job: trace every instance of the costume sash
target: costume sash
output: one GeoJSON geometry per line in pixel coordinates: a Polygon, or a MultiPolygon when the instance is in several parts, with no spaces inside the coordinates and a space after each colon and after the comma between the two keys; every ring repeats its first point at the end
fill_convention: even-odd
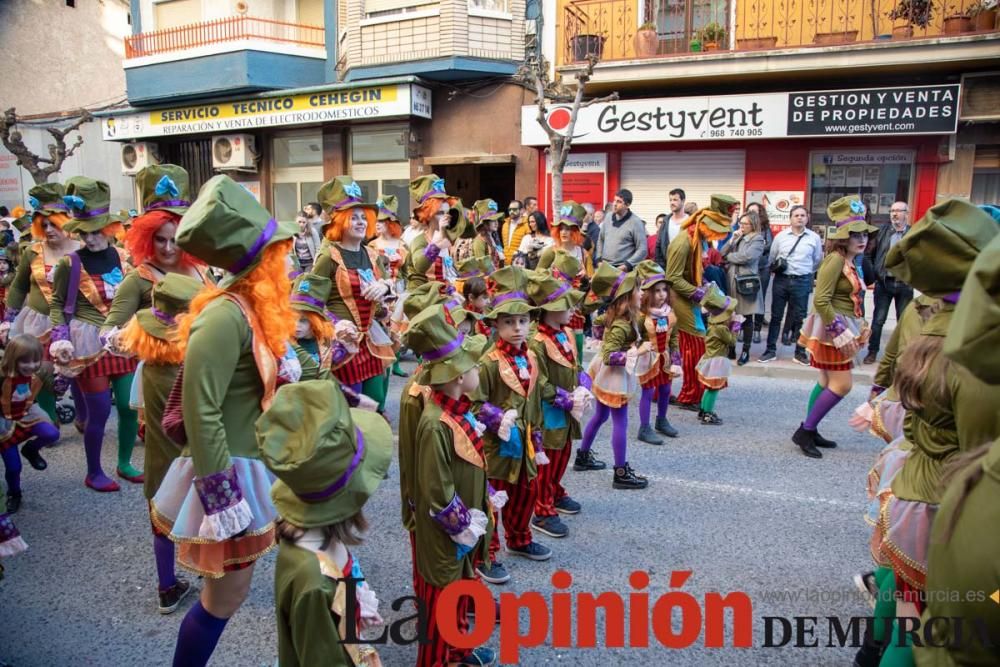
{"type": "MultiPolygon", "coordinates": [[[[557,342],[548,336],[539,331],[535,334],[535,339],[544,345],[549,359],[562,366],[573,369],[577,368],[577,350],[574,344],[569,345],[569,355],[570,359],[567,359],[566,354],[559,346],[557,342]]],[[[567,336],[568,340],[572,340],[574,335],[573,331],[568,327],[563,327],[562,332],[567,336]]]]}
{"type": "MultiPolygon", "coordinates": [[[[381,326],[375,319],[375,312],[377,304],[372,304],[372,310],[367,326],[362,326],[360,312],[351,287],[350,269],[345,266],[339,247],[335,244],[330,244],[328,249],[331,258],[337,265],[334,281],[341,299],[349,311],[353,320],[362,336],[366,340],[370,353],[378,359],[395,361],[395,354],[389,336],[383,331],[381,326]],[[388,343],[376,343],[372,338],[370,330],[375,333],[388,343]]],[[[380,280],[385,277],[379,264],[377,251],[366,245],[365,249],[369,257],[375,279],[380,280]]]]}
{"type": "Polygon", "coordinates": [[[455,417],[443,410],[441,421],[451,429],[453,437],[454,449],[457,456],[467,462],[485,471],[486,467],[485,461],[480,453],[476,451],[474,446],[455,417]]]}
{"type": "MultiPolygon", "coordinates": [[[[81,270],[79,273],[79,285],[78,290],[85,298],[101,315],[106,317],[110,309],[110,304],[106,301],[87,271],[81,270]]],[[[129,268],[127,262],[127,256],[123,249],[114,246],[119,256],[120,268],[124,275],[129,268]]],[[[79,262],[79,256],[73,253],[74,257],[70,257],[71,268],[75,262],[79,262]]],[[[75,300],[75,297],[68,293],[66,297],[67,304],[75,300]]],[[[69,286],[72,288],[72,278],[69,286]]]]}
{"type": "Polygon", "coordinates": [[[526,350],[526,356],[528,357],[530,369],[530,375],[527,392],[522,384],[516,369],[510,363],[502,352],[499,349],[495,348],[486,356],[490,359],[495,360],[498,364],[499,373],[501,378],[508,387],[520,396],[525,397],[534,389],[538,374],[538,361],[534,354],[531,350],[526,350]]]}
{"type": "MultiPolygon", "coordinates": [[[[330,610],[339,619],[337,626],[339,636],[343,639],[348,637],[348,622],[355,622],[355,619],[347,614],[347,594],[349,589],[345,582],[345,572],[324,552],[315,552],[321,573],[334,581],[334,592],[330,610]]],[[[381,667],[382,663],[375,649],[367,644],[354,644],[342,643],[354,666],[381,667]]],[[[352,634],[360,637],[360,629],[352,634]]]]}
{"type": "Polygon", "coordinates": [[[48,279],[48,274],[45,267],[44,250],[43,242],[36,242],[31,245],[31,250],[36,254],[31,262],[31,271],[32,279],[46,301],[51,303],[52,291],[52,287],[48,279]]]}

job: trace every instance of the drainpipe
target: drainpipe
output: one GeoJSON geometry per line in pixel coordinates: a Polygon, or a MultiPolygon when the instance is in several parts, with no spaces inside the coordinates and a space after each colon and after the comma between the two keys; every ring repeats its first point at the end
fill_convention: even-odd
{"type": "Polygon", "coordinates": [[[324,0],[324,25],[326,54],[327,54],[324,78],[325,83],[337,83],[337,75],[336,68],[338,60],[338,27],[337,22],[338,16],[337,11],[336,0],[324,0]]]}

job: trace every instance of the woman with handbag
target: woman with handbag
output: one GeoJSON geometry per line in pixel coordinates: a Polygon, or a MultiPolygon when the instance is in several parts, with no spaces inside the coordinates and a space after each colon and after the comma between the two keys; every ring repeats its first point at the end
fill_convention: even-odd
{"type": "Polygon", "coordinates": [[[748,212],[739,217],[738,224],[740,225],[720,251],[727,263],[726,272],[729,294],[737,299],[736,312],[745,316],[742,326],[742,351],[737,362],[741,367],[749,361],[755,316],[763,313],[764,302],[758,267],[765,248],[765,239],[760,230],[760,221],[756,213],[748,212]]]}

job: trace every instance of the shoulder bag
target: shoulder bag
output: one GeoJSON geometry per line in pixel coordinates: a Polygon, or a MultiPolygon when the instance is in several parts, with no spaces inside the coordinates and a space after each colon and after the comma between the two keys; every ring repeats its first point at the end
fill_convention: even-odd
{"type": "Polygon", "coordinates": [[[799,243],[805,235],[805,230],[796,240],[788,254],[784,257],[778,256],[770,265],[770,270],[772,273],[780,275],[786,273],[788,265],[787,259],[795,250],[799,243]]]}

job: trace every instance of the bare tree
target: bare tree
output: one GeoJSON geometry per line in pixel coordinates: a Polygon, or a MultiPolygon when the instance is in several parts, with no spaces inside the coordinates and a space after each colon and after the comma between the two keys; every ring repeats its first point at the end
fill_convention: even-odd
{"type": "Polygon", "coordinates": [[[17,129],[18,118],[14,107],[6,110],[0,118],[0,139],[7,150],[17,158],[17,163],[30,173],[36,185],[47,182],[51,175],[60,171],[65,160],[72,155],[83,143],[83,135],[78,135],[74,143],[67,148],[66,139],[67,135],[78,130],[83,124],[93,119],[88,111],[81,109],[79,117],[63,130],[52,126],[45,128],[55,141],[47,146],[49,157],[38,156],[26,146],[20,133],[17,129]]]}
{"type": "Polygon", "coordinates": [[[524,62],[515,77],[536,92],[537,115],[536,119],[549,138],[549,146],[547,150],[551,163],[552,191],[552,200],[554,209],[563,201],[563,172],[571,150],[579,110],[594,104],[618,100],[617,92],[601,97],[584,100],[585,89],[593,74],[594,69],[599,59],[597,55],[591,54],[587,59],[585,66],[574,75],[576,86],[567,86],[560,81],[551,81],[548,64],[543,56],[524,62]],[[566,105],[570,114],[570,121],[563,132],[553,129],[548,122],[549,104],[566,105]]]}

